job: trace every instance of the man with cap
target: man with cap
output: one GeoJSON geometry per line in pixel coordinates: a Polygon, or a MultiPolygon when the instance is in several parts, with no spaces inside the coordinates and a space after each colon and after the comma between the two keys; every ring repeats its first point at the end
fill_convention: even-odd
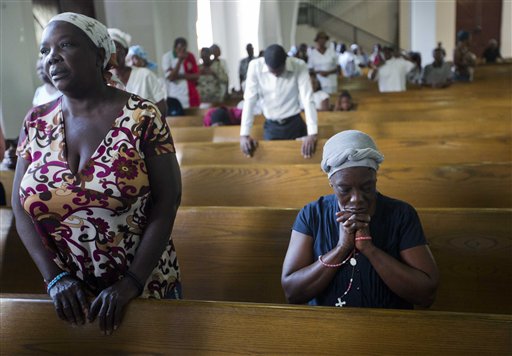
{"type": "Polygon", "coordinates": [[[384,157],[378,150],[371,137],[359,131],[350,130],[338,133],[327,141],[324,147],[321,168],[327,175],[334,194],[321,197],[303,208],[298,215],[293,226],[290,242],[282,270],[282,285],[288,301],[292,303],[308,303],[312,305],[412,309],[414,305],[430,306],[434,301],[439,279],[437,266],[427,244],[417,213],[409,204],[383,195],[376,190],[377,170],[384,157]]]}
{"type": "Polygon", "coordinates": [[[252,156],[257,147],[257,141],[252,138],[250,134],[254,119],[254,109],[259,99],[261,99],[263,113],[266,119],[264,126],[264,140],[287,140],[301,138],[303,141],[301,151],[305,158],[310,158],[315,151],[317,139],[317,117],[307,65],[300,59],[288,57],[283,47],[275,44],[268,47],[264,53],[264,57],[252,60],[249,65],[244,96],[244,103],[242,115],[240,144],[242,152],[248,156],[252,156]],[[300,113],[302,102],[304,108],[306,123],[302,120],[300,113]]]}

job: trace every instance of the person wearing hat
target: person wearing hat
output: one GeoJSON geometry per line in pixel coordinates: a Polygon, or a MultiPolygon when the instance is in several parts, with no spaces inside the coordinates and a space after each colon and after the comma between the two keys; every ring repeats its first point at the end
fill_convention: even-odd
{"type": "Polygon", "coordinates": [[[457,42],[454,51],[453,64],[454,62],[454,80],[459,81],[466,82],[470,82],[473,78],[474,68],[476,65],[476,58],[475,54],[470,51],[469,46],[471,37],[469,32],[464,30],[460,30],[457,34],[457,42]]]}
{"type": "Polygon", "coordinates": [[[308,69],[305,62],[297,58],[289,57],[282,46],[275,44],[268,47],[264,53],[264,57],[252,60],[249,65],[244,96],[244,102],[241,125],[240,140],[241,151],[247,156],[252,156],[257,148],[257,141],[250,136],[251,129],[253,125],[255,106],[260,98],[263,112],[266,119],[264,125],[264,140],[289,140],[302,138],[301,154],[306,158],[311,157],[315,151],[317,139],[317,116],[308,69]],[[304,109],[306,124],[300,115],[302,102],[304,109]]]}
{"type": "Polygon", "coordinates": [[[19,236],[47,284],[47,291],[54,304],[58,317],[74,325],[97,319],[102,333],[109,334],[119,326],[126,306],[135,298],[179,299],[181,295],[180,272],[171,234],[172,228],[181,199],[181,178],[172,137],[165,119],[153,103],[138,96],[108,85],[109,69],[115,62],[116,47],[105,26],[95,19],[80,14],[67,12],[54,16],[43,31],[40,49],[45,71],[62,95],[54,101],[31,109],[26,116],[22,127],[17,151],[18,157],[12,195],[12,207],[19,236]]]}
{"type": "Polygon", "coordinates": [[[377,191],[377,171],[384,158],[369,135],[359,131],[350,130],[337,133],[325,143],[321,168],[326,173],[334,194],[321,197],[316,201],[308,204],[300,211],[293,225],[290,242],[283,265],[281,282],[287,299],[289,303],[344,307],[365,307],[411,309],[416,305],[426,307],[431,305],[435,298],[439,277],[437,266],[426,241],[419,218],[414,208],[405,202],[385,196],[377,191]]]}
{"type": "Polygon", "coordinates": [[[127,56],[126,57],[126,62],[129,66],[147,68],[153,71],[153,72],[157,70],[158,66],[156,63],[150,60],[147,53],[142,46],[138,45],[133,45],[129,47],[127,56]]]}
{"type": "Polygon", "coordinates": [[[338,75],[339,69],[337,61],[337,55],[333,47],[327,46],[327,44],[329,37],[325,32],[321,31],[317,33],[315,39],[316,47],[312,49],[309,56],[308,65],[311,74],[316,75],[323,91],[329,94],[337,93],[338,75]]]}
{"type": "Polygon", "coordinates": [[[124,84],[126,91],[133,93],[151,101],[156,104],[161,113],[165,114],[167,111],[166,99],[167,95],[165,85],[150,69],[137,67],[131,67],[126,64],[126,58],[131,40],[131,36],[116,28],[109,28],[108,31],[115,44],[116,50],[116,56],[117,64],[112,69],[113,74],[124,84]]]}

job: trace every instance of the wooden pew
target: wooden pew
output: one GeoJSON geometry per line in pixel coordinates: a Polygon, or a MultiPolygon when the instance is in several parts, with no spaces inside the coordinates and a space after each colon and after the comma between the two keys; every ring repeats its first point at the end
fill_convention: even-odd
{"type": "MultiPolygon", "coordinates": [[[[218,205],[235,206],[299,207],[323,195],[332,193],[326,176],[317,164],[303,164],[301,165],[202,165],[181,167],[183,186],[182,206],[214,206],[218,205]]],[[[379,169],[377,187],[383,194],[407,201],[416,207],[486,207],[507,208],[512,207],[512,167],[510,162],[487,163],[448,165],[384,165],[379,169]]]]}
{"type": "MultiPolygon", "coordinates": [[[[502,119],[494,119],[476,118],[465,121],[458,119],[441,121],[404,121],[359,121],[351,119],[319,125],[319,139],[326,139],[341,131],[351,129],[361,130],[376,139],[405,139],[409,140],[440,139],[445,140],[459,138],[478,140],[484,138],[493,138],[505,140],[510,140],[512,136],[510,122],[502,119]]],[[[193,142],[239,142],[240,126],[220,126],[218,127],[171,127],[171,132],[176,143],[193,142]]],[[[263,140],[263,126],[255,125],[252,129],[251,134],[255,139],[263,140]]]]}
{"type": "Polygon", "coordinates": [[[341,350],[355,350],[359,354],[481,354],[506,355],[512,352],[510,338],[512,327],[512,316],[504,315],[368,309],[330,308],[299,306],[284,306],[219,302],[135,300],[129,305],[121,327],[108,338],[100,334],[97,323],[74,328],[57,319],[51,301],[44,299],[1,298],[0,302],[2,319],[1,330],[2,353],[7,355],[22,354],[125,354],[219,355],[288,354],[322,355],[339,354],[341,350]]]}
{"type": "MultiPolygon", "coordinates": [[[[379,139],[376,143],[385,157],[385,164],[454,164],[485,161],[512,161],[512,146],[510,140],[484,139],[476,141],[469,139],[437,140],[379,139]]],[[[207,143],[203,142],[183,143],[177,143],[176,148],[178,159],[181,165],[234,164],[298,164],[311,163],[320,164],[322,157],[323,146],[327,140],[323,139],[318,142],[317,151],[313,157],[305,160],[301,154],[301,142],[288,140],[282,141],[260,141],[257,150],[252,158],[245,157],[240,150],[239,142],[207,143]]]]}
{"type": "MultiPolygon", "coordinates": [[[[211,207],[206,208],[181,207],[172,232],[177,252],[182,276],[184,295],[185,299],[277,303],[286,303],[280,282],[281,268],[290,238],[290,231],[299,209],[280,209],[237,207],[211,207]]],[[[446,311],[496,313],[512,314],[512,209],[418,209],[424,230],[440,270],[441,282],[437,297],[432,309],[446,311]]],[[[5,251],[5,266],[1,281],[3,292],[44,293],[44,287],[39,273],[15,233],[10,235],[5,251]]]]}

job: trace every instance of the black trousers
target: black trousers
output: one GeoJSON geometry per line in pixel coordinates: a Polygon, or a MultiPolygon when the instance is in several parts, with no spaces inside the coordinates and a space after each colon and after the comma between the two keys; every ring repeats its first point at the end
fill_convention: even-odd
{"type": "Polygon", "coordinates": [[[272,120],[265,120],[264,127],[264,140],[292,140],[307,135],[307,127],[300,114],[295,115],[278,121],[272,120]]]}

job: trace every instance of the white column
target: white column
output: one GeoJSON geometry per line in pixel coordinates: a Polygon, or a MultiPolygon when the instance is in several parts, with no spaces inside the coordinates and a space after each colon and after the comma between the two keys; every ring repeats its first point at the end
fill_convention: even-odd
{"type": "Polygon", "coordinates": [[[512,28],[511,24],[512,20],[512,0],[503,0],[502,11],[501,39],[500,41],[501,51],[503,58],[512,58],[512,28]]]}
{"type": "Polygon", "coordinates": [[[436,1],[413,1],[411,3],[411,50],[421,53],[423,63],[430,63],[432,56],[432,50],[436,45],[436,28],[437,24],[436,19],[436,1]]]}
{"type": "Polygon", "coordinates": [[[422,53],[422,65],[430,64],[433,60],[432,55],[432,50],[437,46],[438,42],[442,42],[442,46],[446,51],[446,60],[452,60],[455,41],[456,0],[408,0],[400,2],[400,46],[404,49],[422,53]]]}
{"type": "Polygon", "coordinates": [[[38,43],[36,43],[31,1],[2,1],[0,15],[0,31],[1,41],[0,54],[0,118],[5,138],[14,138],[18,136],[24,117],[32,106],[32,100],[36,87],[42,84],[37,77],[35,68],[38,55],[38,43]]]}

